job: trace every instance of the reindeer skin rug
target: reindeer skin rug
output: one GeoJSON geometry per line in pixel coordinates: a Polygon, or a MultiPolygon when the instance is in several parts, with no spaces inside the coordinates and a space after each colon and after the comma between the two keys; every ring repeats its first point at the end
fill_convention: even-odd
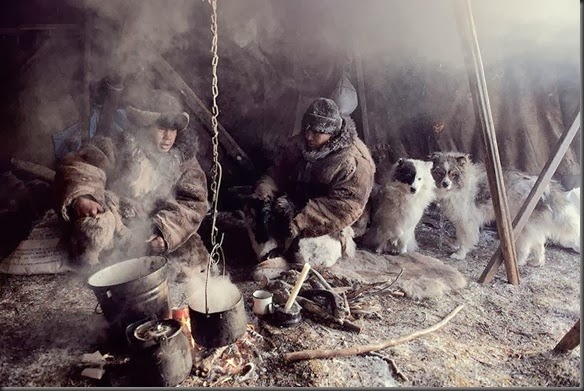
{"type": "Polygon", "coordinates": [[[415,252],[398,255],[378,255],[366,251],[358,250],[353,259],[343,258],[327,270],[332,275],[363,283],[374,283],[388,281],[393,281],[398,277],[403,267],[403,272],[395,283],[392,288],[399,288],[409,297],[416,300],[442,296],[452,291],[466,287],[468,283],[466,277],[453,267],[445,264],[441,260],[415,252]]]}

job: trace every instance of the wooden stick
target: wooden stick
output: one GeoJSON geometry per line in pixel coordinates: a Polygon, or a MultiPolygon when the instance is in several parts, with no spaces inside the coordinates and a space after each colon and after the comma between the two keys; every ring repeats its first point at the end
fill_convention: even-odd
{"type": "Polygon", "coordinates": [[[289,353],[285,353],[283,357],[286,362],[291,362],[309,359],[338,357],[356,355],[384,349],[393,346],[404,343],[421,336],[438,330],[450,321],[464,306],[463,304],[457,307],[446,317],[441,321],[433,326],[430,327],[399,338],[385,341],[375,344],[355,346],[354,347],[336,350],[307,350],[289,353]]]}
{"type": "MultiPolygon", "coordinates": [[[[574,121],[571,127],[564,132],[556,144],[554,149],[543,168],[528,196],[515,217],[513,223],[513,235],[516,239],[521,232],[549,182],[554,174],[580,128],[580,111],[574,121]]],[[[477,282],[484,283],[488,283],[492,281],[501,263],[501,248],[499,247],[493,256],[477,282]]]]}
{"type": "MultiPolygon", "coordinates": [[[[166,79],[171,86],[178,90],[184,101],[189,107],[205,125],[208,131],[212,131],[211,122],[212,113],[202,101],[180,76],[168,62],[161,57],[158,57],[154,64],[155,69],[162,77],[166,79]]],[[[222,145],[228,154],[247,170],[252,171],[255,169],[253,163],[249,157],[220,123],[218,123],[218,130],[221,136],[219,140],[222,145]]]]}
{"type": "Polygon", "coordinates": [[[81,108],[80,112],[82,129],[82,139],[84,142],[90,139],[90,121],[91,111],[90,80],[90,62],[91,26],[90,15],[88,11],[86,11],[84,17],[83,51],[82,70],[82,85],[81,108]]]}
{"type": "Polygon", "coordinates": [[[401,377],[403,381],[408,381],[408,378],[401,372],[397,366],[397,365],[393,359],[387,356],[380,354],[376,352],[369,352],[368,354],[372,355],[373,356],[378,357],[389,363],[397,376],[401,377]]]}
{"type": "Polygon", "coordinates": [[[564,336],[558,343],[553,350],[554,353],[563,353],[572,350],[580,344],[580,319],[574,325],[564,336]]]}
{"type": "Polygon", "coordinates": [[[470,0],[458,0],[455,8],[459,31],[464,40],[463,52],[472,99],[482,133],[485,151],[485,164],[488,182],[494,208],[502,254],[505,261],[508,281],[514,285],[519,285],[519,277],[513,233],[500,160],[494,123],[490,106],[485,75],[480,50],[470,3],[470,0]]]}

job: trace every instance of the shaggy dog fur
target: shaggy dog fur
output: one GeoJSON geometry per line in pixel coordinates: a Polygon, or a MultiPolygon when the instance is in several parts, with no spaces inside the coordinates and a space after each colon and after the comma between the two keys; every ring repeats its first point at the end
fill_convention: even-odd
{"type": "Polygon", "coordinates": [[[425,208],[435,199],[435,188],[431,173],[432,163],[413,159],[399,159],[392,167],[389,174],[389,182],[376,191],[371,201],[371,225],[362,240],[363,245],[372,249],[377,253],[388,252],[395,255],[418,250],[418,246],[415,237],[415,229],[423,215],[425,208]]]}
{"type": "MultiPolygon", "coordinates": [[[[437,188],[437,198],[446,216],[456,228],[456,251],[451,256],[457,259],[464,259],[468,253],[478,242],[480,229],[484,224],[495,221],[495,215],[491,199],[484,165],[472,162],[467,154],[456,152],[432,153],[433,166],[432,172],[437,188]]],[[[545,261],[545,242],[549,240],[580,252],[580,231],[579,188],[568,192],[563,189],[561,184],[552,180],[539,201],[522,232],[516,239],[517,258],[520,265],[526,264],[531,253],[535,256],[529,263],[535,265],[542,265],[545,261]]],[[[537,178],[514,170],[504,170],[504,179],[510,215],[514,218],[531,190],[537,178]]]]}

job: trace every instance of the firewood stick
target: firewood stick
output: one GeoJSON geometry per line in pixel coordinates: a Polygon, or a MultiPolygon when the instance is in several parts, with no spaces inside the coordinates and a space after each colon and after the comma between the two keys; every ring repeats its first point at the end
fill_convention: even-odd
{"type": "Polygon", "coordinates": [[[358,333],[361,331],[361,327],[345,319],[338,319],[334,317],[328,313],[317,304],[311,300],[305,298],[299,295],[296,300],[303,309],[315,315],[323,320],[336,324],[342,327],[348,331],[352,331],[358,333]]]}
{"type": "Polygon", "coordinates": [[[314,269],[312,269],[313,274],[314,274],[323,286],[328,290],[334,292],[333,288],[332,287],[324,278],[319,272],[314,269]]]}
{"type": "Polygon", "coordinates": [[[387,340],[376,344],[362,345],[349,348],[334,350],[307,350],[289,353],[285,353],[283,357],[286,362],[291,362],[309,359],[338,357],[356,355],[384,349],[393,346],[404,343],[421,336],[438,330],[450,321],[464,306],[463,304],[457,307],[446,317],[438,323],[428,328],[420,330],[408,335],[395,339],[387,340]]]}

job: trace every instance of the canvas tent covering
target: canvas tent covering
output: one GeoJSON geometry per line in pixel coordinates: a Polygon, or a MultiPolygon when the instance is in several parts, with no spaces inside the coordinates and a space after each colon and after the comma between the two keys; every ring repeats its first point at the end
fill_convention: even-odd
{"type": "MultiPolygon", "coordinates": [[[[422,158],[433,150],[457,150],[471,153],[476,160],[483,160],[482,137],[473,108],[452,1],[313,1],[223,0],[219,2],[219,120],[260,169],[266,168],[280,143],[295,132],[302,112],[312,98],[329,95],[344,71],[360,93],[360,104],[352,114],[362,135],[365,114],[369,129],[367,143],[381,167],[403,156],[422,158]],[[362,67],[362,81],[357,67],[362,67]],[[362,113],[363,101],[368,109],[362,113]]],[[[578,4],[569,0],[551,3],[542,0],[504,1],[472,1],[502,163],[538,175],[559,136],[572,123],[580,107],[578,4]]],[[[204,103],[210,104],[210,11],[207,2],[178,1],[171,7],[157,1],[92,1],[63,3],[79,14],[91,10],[90,68],[93,85],[112,72],[124,76],[124,84],[159,85],[165,82],[149,68],[149,53],[162,54],[204,103]]],[[[79,121],[82,55],[76,36],[54,34],[46,44],[51,48],[25,69],[24,84],[15,88],[19,104],[9,108],[16,118],[17,137],[2,147],[6,153],[52,167],[55,162],[50,136],[79,121]]],[[[556,177],[580,173],[579,134],[556,173],[556,177]]],[[[204,168],[210,168],[210,137],[201,125],[201,152],[204,168]]],[[[254,176],[227,175],[227,182],[252,182],[254,176]]],[[[235,162],[225,162],[231,174],[237,173],[235,162]]],[[[100,104],[94,93],[93,103],[100,104]]]]}

